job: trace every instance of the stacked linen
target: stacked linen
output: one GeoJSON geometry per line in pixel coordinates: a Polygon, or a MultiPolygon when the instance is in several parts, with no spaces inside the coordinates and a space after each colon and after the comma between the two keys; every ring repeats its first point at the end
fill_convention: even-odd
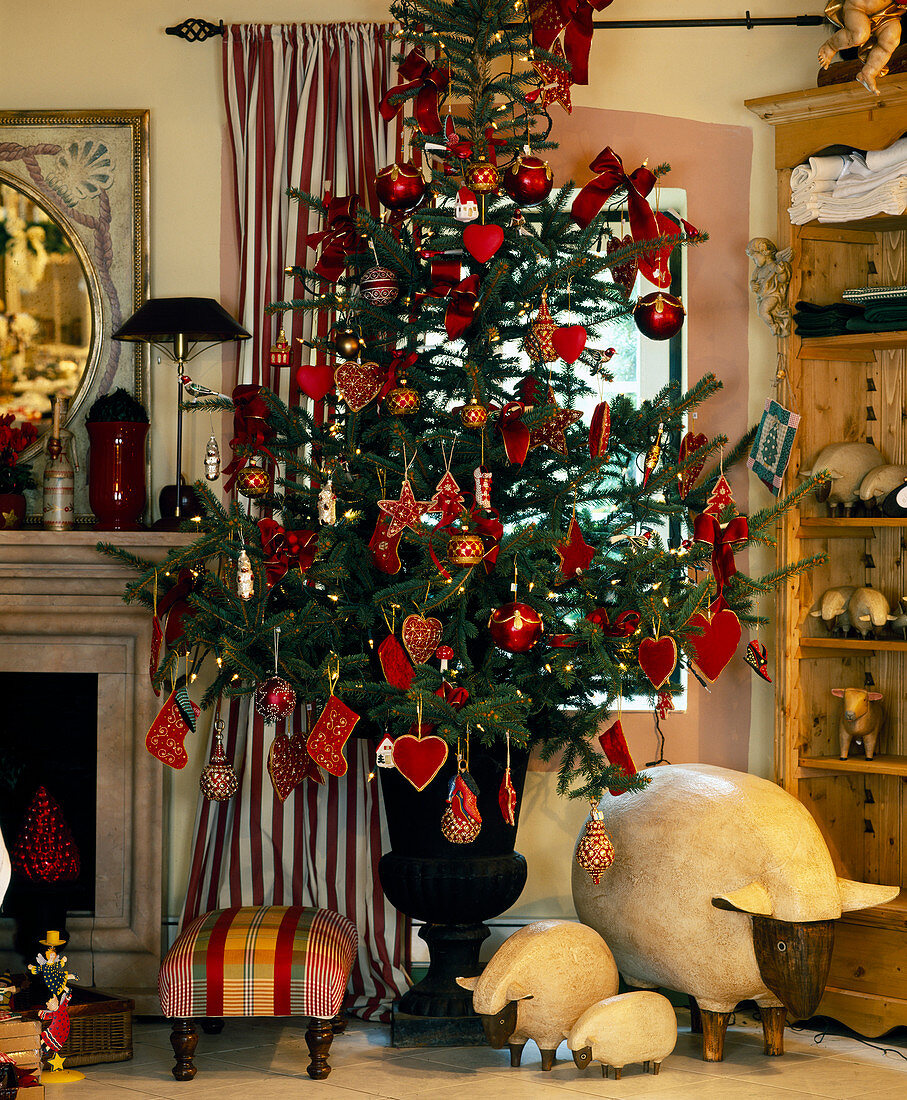
{"type": "Polygon", "coordinates": [[[907,327],[907,292],[900,296],[871,300],[866,303],[863,316],[857,315],[847,319],[847,331],[867,332],[904,331],[907,327]]]}
{"type": "Polygon", "coordinates": [[[859,318],[863,312],[862,306],[846,303],[833,303],[829,305],[819,305],[803,300],[797,302],[795,311],[793,316],[796,334],[804,338],[836,336],[848,332],[850,321],[859,318]]]}
{"type": "Polygon", "coordinates": [[[898,215],[907,210],[907,136],[885,149],[863,153],[854,151],[845,156],[811,157],[809,162],[794,169],[791,175],[791,205],[789,209],[792,224],[803,224],[814,219],[824,223],[860,220],[880,214],[898,215]]]}
{"type": "Polygon", "coordinates": [[[791,204],[789,211],[792,224],[804,224],[817,218],[823,200],[831,195],[836,181],[842,173],[846,165],[846,157],[841,154],[823,157],[811,156],[807,163],[795,167],[791,174],[791,204]]]}

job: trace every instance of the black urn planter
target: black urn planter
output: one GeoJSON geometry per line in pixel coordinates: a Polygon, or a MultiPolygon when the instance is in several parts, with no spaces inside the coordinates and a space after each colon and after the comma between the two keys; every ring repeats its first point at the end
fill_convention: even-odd
{"type": "Polygon", "coordinates": [[[527,879],[526,859],[513,849],[529,753],[511,751],[511,777],[518,796],[515,825],[505,823],[497,800],[505,768],[505,746],[486,747],[474,744],[470,750],[469,771],[478,786],[482,828],[476,840],[469,844],[452,844],[441,834],[440,821],[447,806],[448,786],[458,767],[452,751],[438,776],[420,793],[396,769],[379,769],[392,850],[382,857],[377,871],[389,902],[408,917],[425,922],[419,934],[428,945],[430,960],[428,974],[404,995],[394,1009],[402,1014],[429,1018],[474,1017],[471,993],[457,986],[455,978],[480,973],[479,950],[490,932],[483,922],[503,912],[517,900],[527,879]]]}

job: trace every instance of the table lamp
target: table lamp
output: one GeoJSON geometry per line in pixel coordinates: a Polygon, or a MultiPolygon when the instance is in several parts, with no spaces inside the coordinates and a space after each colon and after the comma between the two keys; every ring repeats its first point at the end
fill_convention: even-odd
{"type": "MultiPolygon", "coordinates": [[[[173,297],[169,298],[149,298],[113,335],[113,339],[149,343],[176,365],[178,385],[176,456],[175,515],[171,526],[178,527],[181,521],[182,479],[181,463],[182,453],[182,410],[185,364],[211,344],[250,338],[251,334],[239,325],[215,299],[194,297],[173,297]]],[[[170,526],[170,522],[162,517],[161,526],[170,526]]]]}

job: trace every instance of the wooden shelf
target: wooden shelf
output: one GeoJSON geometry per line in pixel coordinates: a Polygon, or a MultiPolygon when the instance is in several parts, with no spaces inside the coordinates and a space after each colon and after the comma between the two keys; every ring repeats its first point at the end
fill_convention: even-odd
{"type": "Polygon", "coordinates": [[[811,757],[799,756],[799,768],[864,774],[875,774],[907,777],[907,756],[876,755],[871,761],[863,757],[849,757],[843,760],[835,756],[811,757]]]}
{"type": "Polygon", "coordinates": [[[907,641],[889,640],[820,638],[819,638],[801,638],[797,658],[804,659],[823,657],[835,657],[841,655],[878,653],[907,652],[907,641]]]}
{"type": "Polygon", "coordinates": [[[822,538],[873,538],[876,528],[907,528],[907,518],[873,517],[826,517],[805,517],[800,519],[796,534],[797,539],[822,538]]]}
{"type": "Polygon", "coordinates": [[[845,362],[849,361],[865,363],[875,361],[876,351],[907,350],[907,331],[895,331],[864,333],[855,333],[826,337],[810,337],[802,339],[797,354],[799,359],[808,359],[845,362]]]}

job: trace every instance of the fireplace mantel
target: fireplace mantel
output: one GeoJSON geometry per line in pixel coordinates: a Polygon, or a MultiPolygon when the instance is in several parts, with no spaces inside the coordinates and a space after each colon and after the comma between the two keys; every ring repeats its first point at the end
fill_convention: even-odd
{"type": "MultiPolygon", "coordinates": [[[[68,966],[85,983],[116,990],[136,999],[138,1012],[159,1012],[154,994],[161,951],[162,867],[162,765],[144,750],[145,735],[160,705],[149,686],[150,626],[147,609],[122,602],[125,584],[136,575],[120,562],[95,550],[100,539],[156,561],[164,558],[169,548],[187,544],[193,536],[169,532],[104,533],[81,531],[63,533],[24,530],[0,532],[0,667],[3,671],[96,673],[98,677],[97,847],[95,916],[69,918],[68,966]]],[[[0,965],[21,969],[21,959],[12,952],[13,922],[0,920],[0,965]]],[[[59,705],[61,722],[66,720],[65,699],[59,705]]]]}

